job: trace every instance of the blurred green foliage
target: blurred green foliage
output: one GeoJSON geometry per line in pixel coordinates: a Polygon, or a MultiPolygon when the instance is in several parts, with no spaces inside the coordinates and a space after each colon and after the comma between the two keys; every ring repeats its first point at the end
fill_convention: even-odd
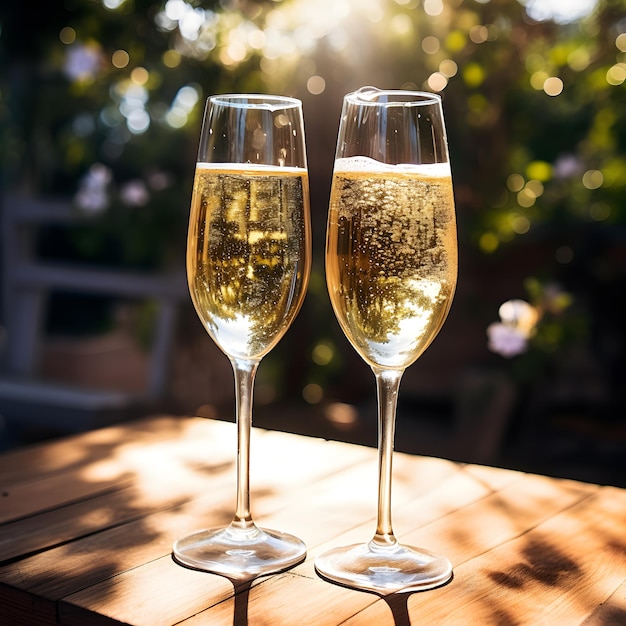
{"type": "MultiPolygon", "coordinates": [[[[315,243],[321,249],[330,171],[341,95],[364,84],[433,90],[443,94],[459,218],[463,272],[488,272],[512,254],[543,282],[557,280],[574,296],[574,310],[597,328],[596,347],[615,364],[619,362],[622,294],[626,175],[626,0],[599,0],[592,13],[574,21],[533,20],[532,3],[515,0],[191,0],[67,0],[63,5],[44,3],[35,9],[25,2],[4,3],[0,11],[0,54],[4,70],[0,79],[0,106],[3,188],[13,193],[74,198],[80,210],[80,193],[95,163],[106,168],[99,184],[106,195],[105,207],[92,208],[89,227],[63,234],[50,232],[41,245],[50,256],[62,254],[124,266],[162,266],[182,261],[195,152],[204,99],[216,92],[282,92],[304,99],[312,185],[315,243]],[[537,245],[546,256],[531,257],[537,245]]],[[[324,295],[323,268],[318,257],[307,304],[315,322],[303,384],[330,385],[341,364],[324,295]],[[329,320],[319,324],[319,312],[329,320]]],[[[494,317],[497,303],[485,302],[484,327],[494,317]]]]}

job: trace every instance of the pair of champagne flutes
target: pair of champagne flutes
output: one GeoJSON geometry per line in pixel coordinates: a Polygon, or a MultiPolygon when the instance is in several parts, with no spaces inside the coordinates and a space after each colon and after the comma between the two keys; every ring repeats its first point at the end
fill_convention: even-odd
{"type": "MultiPolygon", "coordinates": [[[[450,308],[457,278],[457,241],[453,192],[441,98],[435,94],[364,87],[344,97],[334,166],[326,240],[326,276],[331,303],[342,330],[358,353],[372,367],[377,384],[379,424],[378,514],[375,534],[369,542],[327,550],[315,559],[315,568],[323,578],[349,587],[382,593],[422,590],[442,585],[452,577],[452,566],[446,558],[421,549],[401,545],[394,536],[391,519],[392,460],[398,387],[405,368],[415,361],[437,335],[450,308]]],[[[254,377],[261,359],[278,343],[293,321],[305,297],[311,263],[311,236],[306,151],[301,101],[293,98],[259,95],[218,95],[207,99],[193,189],[187,245],[187,269],[190,292],[197,313],[210,336],[230,360],[234,371],[237,432],[237,500],[233,521],[225,528],[202,530],[174,542],[173,557],[183,565],[239,580],[286,570],[306,558],[306,544],[290,534],[258,527],[251,517],[249,489],[249,461],[254,377]]]]}

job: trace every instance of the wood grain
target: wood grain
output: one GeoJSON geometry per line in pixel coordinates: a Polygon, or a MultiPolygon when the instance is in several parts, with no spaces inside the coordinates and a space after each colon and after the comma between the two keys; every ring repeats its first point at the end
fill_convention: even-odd
{"type": "Polygon", "coordinates": [[[253,428],[251,464],[251,497],[256,523],[300,535],[309,548],[306,560],[288,572],[244,582],[181,567],[171,559],[171,545],[176,538],[199,528],[228,524],[234,511],[236,425],[208,419],[159,416],[21,450],[0,457],[0,512],[0,624],[130,625],[147,626],[178,624],[324,625],[493,624],[556,624],[596,626],[626,623],[626,490],[408,454],[395,454],[392,507],[395,532],[401,542],[445,553],[454,564],[454,578],[448,585],[426,592],[383,597],[330,584],[319,577],[314,570],[315,555],[332,546],[369,540],[375,529],[377,452],[370,448],[253,428]]]}

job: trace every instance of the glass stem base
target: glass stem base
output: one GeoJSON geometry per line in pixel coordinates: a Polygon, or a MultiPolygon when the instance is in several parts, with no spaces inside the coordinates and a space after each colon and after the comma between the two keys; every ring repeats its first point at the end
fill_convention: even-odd
{"type": "Polygon", "coordinates": [[[226,528],[201,530],[176,541],[173,547],[173,554],[176,561],[191,568],[222,575],[234,579],[247,579],[287,570],[305,559],[306,553],[306,545],[295,536],[277,531],[259,528],[253,525],[245,529],[237,528],[232,525],[226,528]]]}
{"type": "Polygon", "coordinates": [[[357,589],[374,592],[385,595],[391,593],[410,592],[430,589],[442,585],[452,578],[452,566],[448,559],[425,550],[399,545],[381,548],[370,542],[331,549],[318,556],[315,561],[315,569],[322,577],[338,584],[357,589]]]}

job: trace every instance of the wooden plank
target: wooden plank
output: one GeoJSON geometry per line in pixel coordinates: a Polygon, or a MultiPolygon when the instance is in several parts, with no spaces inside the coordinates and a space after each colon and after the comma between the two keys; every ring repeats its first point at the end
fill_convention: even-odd
{"type": "Polygon", "coordinates": [[[594,493],[597,487],[573,481],[553,479],[538,475],[528,474],[521,480],[512,482],[500,491],[470,506],[460,510],[453,516],[443,519],[441,523],[424,526],[404,535],[404,541],[416,545],[438,545],[437,550],[444,552],[456,567],[468,560],[518,536],[555,515],[584,500],[594,493]]]}
{"type": "MultiPolygon", "coordinates": [[[[466,483],[460,480],[440,484],[433,490],[410,502],[394,507],[394,529],[399,541],[444,553],[455,565],[523,532],[531,525],[535,524],[587,496],[594,487],[568,481],[558,481],[530,474],[511,474],[511,480],[499,491],[493,492],[485,487],[473,497],[466,483]]],[[[309,552],[310,558],[329,548],[369,540],[375,531],[371,521],[363,520],[359,523],[312,548],[309,552]]],[[[314,575],[312,569],[305,571],[308,565],[304,563],[295,570],[302,575],[314,575]]]]}
{"type": "MultiPolygon", "coordinates": [[[[289,572],[264,581],[228,598],[222,602],[181,622],[182,626],[231,626],[235,624],[250,624],[256,626],[335,626],[342,623],[343,615],[358,613],[377,600],[375,595],[363,593],[356,593],[344,588],[330,584],[318,578],[313,580],[300,577],[289,572]]],[[[378,624],[392,623],[383,621],[378,624]]]]}
{"type": "MultiPolygon", "coordinates": [[[[345,589],[322,580],[314,572],[313,558],[320,550],[315,546],[321,543],[326,547],[329,541],[329,529],[334,532],[346,531],[346,526],[354,526],[354,519],[347,524],[342,522],[342,517],[350,517],[343,508],[324,507],[324,497],[321,492],[313,504],[316,524],[303,533],[309,548],[309,555],[306,562],[293,569],[287,574],[269,579],[263,583],[262,591],[253,588],[250,594],[249,612],[254,624],[337,624],[376,601],[376,595],[345,589]],[[333,511],[338,514],[331,518],[333,511]]],[[[467,472],[460,470],[434,482],[432,489],[425,489],[408,503],[400,507],[400,518],[405,521],[409,518],[416,524],[432,522],[470,504],[481,500],[492,493],[491,489],[467,472]]],[[[243,601],[237,598],[233,598],[211,608],[182,623],[186,624],[212,624],[233,623],[233,616],[241,612],[243,601]]],[[[366,524],[361,523],[355,533],[360,535],[358,540],[368,540],[374,532],[374,518],[366,524]]],[[[421,474],[420,470],[430,466],[427,458],[423,464],[414,459],[415,475],[421,474]]],[[[520,479],[518,475],[512,475],[511,479],[520,479]]]]}
{"type": "MultiPolygon", "coordinates": [[[[518,479],[504,485],[502,490],[476,500],[464,507],[455,506],[459,496],[463,492],[460,483],[454,488],[440,488],[407,506],[402,507],[396,516],[396,527],[416,528],[413,532],[397,535],[402,543],[419,546],[444,554],[452,561],[456,576],[449,586],[455,586],[458,577],[457,570],[461,564],[524,534],[536,524],[588,497],[591,488],[568,481],[553,481],[540,476],[523,475],[518,479]],[[434,518],[428,521],[428,511],[432,511],[434,518]],[[450,514],[441,516],[447,506],[450,514]],[[537,497],[533,496],[534,490],[539,490],[537,497]],[[442,491],[448,492],[444,498],[442,491]]],[[[296,574],[311,578],[317,577],[314,568],[314,556],[328,548],[368,540],[373,532],[372,528],[356,528],[310,550],[307,561],[293,570],[296,574]]],[[[390,611],[401,610],[382,601],[367,609],[366,617],[353,617],[349,610],[342,607],[342,599],[337,597],[337,606],[331,610],[339,617],[337,623],[355,624],[382,623],[390,618],[390,611]]],[[[441,590],[432,590],[421,594],[414,594],[427,599],[440,595],[441,590]]],[[[411,608],[410,615],[422,619],[420,611],[411,608]]],[[[440,624],[437,620],[425,619],[424,623],[440,624]]],[[[447,603],[455,601],[449,595],[447,603]]],[[[358,594],[363,592],[349,591],[358,594]]]]}
{"type": "MultiPolygon", "coordinates": [[[[4,584],[25,588],[54,600],[150,561],[170,554],[171,546],[175,539],[204,526],[211,527],[225,525],[231,521],[234,510],[235,493],[233,480],[218,481],[212,478],[210,492],[203,497],[193,499],[169,510],[160,510],[149,516],[140,516],[130,523],[108,529],[33,556],[0,570],[0,579],[4,584]]],[[[267,520],[267,513],[283,507],[283,492],[259,494],[260,508],[266,511],[266,515],[259,518],[267,520]]],[[[271,519],[287,531],[291,530],[288,517],[276,511],[271,519]]],[[[306,512],[306,519],[310,522],[310,511],[306,512]]],[[[300,485],[306,488],[306,482],[300,485]]]]}
{"type": "Polygon", "coordinates": [[[147,504],[144,494],[134,486],[61,508],[52,510],[39,515],[3,525],[0,529],[0,564],[7,563],[70,541],[141,518],[163,506],[174,506],[178,503],[168,494],[160,501],[156,499],[147,504]]]}
{"type": "MultiPolygon", "coordinates": [[[[190,500],[165,510],[166,505],[173,504],[167,498],[175,494],[180,498],[183,487],[177,487],[182,475],[171,470],[166,463],[164,469],[173,479],[166,485],[158,483],[159,493],[165,496],[165,504],[153,503],[154,515],[131,508],[134,518],[122,525],[126,509],[141,485],[137,483],[119,495],[112,494],[103,500],[105,506],[115,510],[118,525],[110,528],[99,527],[96,521],[85,533],[83,520],[77,511],[97,517],[99,502],[91,501],[76,507],[65,507],[66,514],[57,511],[20,522],[7,531],[7,537],[17,538],[20,545],[12,552],[18,556],[22,550],[28,552],[49,544],[65,543],[0,570],[0,579],[4,584],[27,588],[54,600],[119,573],[170,553],[172,543],[176,538],[203,526],[219,526],[230,522],[234,513],[235,497],[234,469],[231,464],[217,468],[209,475],[203,470],[192,484],[188,478],[182,481],[183,486],[193,488],[190,500]],[[71,540],[83,536],[78,542],[71,540]]],[[[284,471],[278,476],[271,470],[259,471],[259,478],[252,493],[252,501],[258,503],[257,509],[266,513],[285,507],[285,496],[292,492],[306,499],[307,486],[321,476],[334,475],[343,468],[355,469],[364,456],[368,459],[371,450],[307,438],[292,438],[281,433],[262,435],[259,440],[266,452],[276,453],[287,441],[291,443],[288,454],[283,456],[283,463],[291,457],[302,460],[314,453],[319,463],[302,463],[291,472],[284,471]]],[[[258,454],[257,459],[260,468],[266,455],[258,454]]],[[[219,441],[213,440],[213,445],[220,445],[219,441]]],[[[4,529],[0,527],[0,540],[4,529]]]]}
{"type": "MultiPolygon", "coordinates": [[[[168,557],[159,559],[133,571],[132,581],[126,576],[115,576],[99,585],[96,593],[89,593],[89,603],[72,602],[74,595],[59,603],[59,619],[65,626],[82,626],[89,624],[95,613],[111,619],[113,623],[153,626],[176,624],[180,619],[179,615],[190,616],[233,595],[234,591],[233,583],[224,577],[208,574],[199,576],[197,572],[181,567],[168,557]],[[187,593],[190,586],[194,588],[194,594],[187,593]]],[[[78,598],[85,598],[85,592],[76,594],[78,598]]]]}
{"type": "MultiPolygon", "coordinates": [[[[120,444],[131,442],[142,444],[168,441],[173,442],[184,437],[188,429],[202,428],[207,430],[206,436],[211,436],[211,430],[219,430],[225,422],[197,418],[158,416],[125,423],[23,447],[0,455],[0,481],[3,488],[14,483],[40,480],[42,476],[47,476],[58,471],[66,471],[72,468],[78,470],[83,467],[108,458],[120,444]]],[[[193,437],[190,432],[186,437],[193,437]]]]}
{"type": "MultiPolygon", "coordinates": [[[[16,468],[38,467],[40,471],[13,469],[0,477],[0,489],[3,496],[0,524],[46,511],[137,484],[147,491],[156,483],[161,485],[168,482],[172,485],[172,495],[180,492],[179,484],[183,484],[187,493],[194,484],[200,491],[202,476],[219,466],[234,465],[236,449],[235,424],[201,419],[172,419],[160,418],[153,421],[90,432],[86,435],[51,443],[49,448],[39,447],[13,453],[5,467],[16,468]]],[[[259,431],[258,438],[267,431],[259,431]]]]}
{"type": "MultiPolygon", "coordinates": [[[[577,505],[549,519],[519,538],[473,560],[459,568],[459,584],[455,594],[456,607],[464,605],[464,610],[451,611],[449,605],[445,612],[448,622],[471,613],[473,623],[477,624],[489,614],[498,612],[522,623],[531,624],[539,623],[572,624],[580,623],[602,602],[607,599],[619,583],[624,580],[626,569],[626,545],[623,532],[626,507],[622,493],[620,507],[615,504],[616,493],[601,491],[577,505]]],[[[434,610],[428,610],[427,617],[436,623],[444,614],[443,603],[434,610]]],[[[452,597],[447,590],[441,597],[448,596],[448,604],[452,597]]]]}
{"type": "Polygon", "coordinates": [[[92,483],[76,480],[76,473],[72,470],[67,472],[60,472],[51,477],[43,479],[35,483],[17,484],[6,487],[3,493],[3,506],[0,510],[0,524],[26,517],[35,513],[39,513],[92,497],[97,497],[118,489],[130,486],[130,481],[120,479],[92,483]]]}
{"type": "MultiPolygon", "coordinates": [[[[332,485],[337,482],[337,476],[351,476],[347,484],[352,484],[357,480],[363,465],[349,464],[342,472],[331,471],[327,479],[315,484],[314,490],[302,489],[296,490],[290,505],[270,513],[269,509],[275,507],[265,507],[268,511],[258,519],[259,524],[275,528],[278,527],[297,534],[307,542],[319,540],[328,533],[328,529],[334,526],[324,517],[325,511],[335,518],[339,509],[335,507],[322,508],[321,504],[325,502],[331,489],[330,497],[347,497],[344,484],[339,481],[341,488],[333,492],[332,485]],[[304,506],[305,501],[309,506],[304,506]]],[[[109,582],[105,581],[100,584],[94,585],[64,599],[64,603],[75,604],[88,611],[99,611],[94,604],[99,602],[99,598],[107,594],[109,582]]],[[[192,598],[201,595],[204,578],[211,575],[194,571],[194,576],[179,590],[181,606],[186,606],[192,602],[192,598]],[[189,595],[188,601],[182,596],[189,595]]],[[[119,584],[131,588],[135,588],[135,577],[144,578],[143,566],[128,570],[115,577],[119,584]]],[[[146,624],[153,618],[157,624],[161,613],[159,592],[160,582],[156,579],[152,595],[153,615],[146,617],[146,624]]],[[[108,614],[122,622],[128,620],[133,608],[118,602],[116,611],[108,614]]],[[[445,467],[448,473],[458,474],[458,468],[452,463],[433,460],[425,460],[425,465],[432,468],[445,467]]],[[[332,444],[334,459],[345,459],[345,455],[336,455],[337,450],[350,447],[343,444],[332,444]]],[[[375,453],[368,449],[363,449],[369,461],[375,453]]],[[[279,492],[276,496],[276,502],[284,502],[284,496],[279,492]]],[[[167,573],[171,580],[177,576],[177,569],[167,573]]],[[[185,619],[189,614],[176,614],[176,620],[185,619]]],[[[317,441],[316,449],[320,449],[320,442],[325,448],[327,444],[317,441]]],[[[169,551],[162,559],[170,561],[169,551]]],[[[348,521],[348,525],[353,525],[355,521],[348,521]]],[[[318,458],[323,456],[320,450],[318,458]]],[[[368,502],[370,495],[368,491],[367,496],[368,502]]]]}
{"type": "Polygon", "coordinates": [[[602,602],[582,624],[581,626],[623,626],[626,622],[626,580],[615,590],[607,600],[602,602]]]}
{"type": "Polygon", "coordinates": [[[52,626],[58,624],[56,606],[42,600],[33,594],[19,590],[9,589],[0,585],[0,624],[8,626],[52,626]]]}
{"type": "MultiPolygon", "coordinates": [[[[279,620],[283,618],[278,599],[282,597],[319,598],[319,592],[307,589],[305,579],[311,581],[315,587],[321,586],[330,597],[323,600],[324,616],[308,613],[299,605],[292,617],[293,622],[288,620],[284,623],[338,623],[351,616],[355,606],[363,608],[375,601],[375,596],[340,588],[320,580],[313,570],[313,556],[320,550],[313,548],[315,540],[336,543],[333,539],[336,532],[351,526],[354,533],[354,525],[357,520],[362,523],[358,529],[362,539],[368,538],[373,533],[372,518],[366,526],[361,518],[353,513],[354,501],[361,500],[363,495],[346,494],[343,488],[333,492],[333,483],[337,483],[337,476],[325,482],[319,490],[307,496],[309,507],[290,507],[285,513],[291,512],[311,521],[305,527],[293,524],[293,528],[305,540],[310,549],[307,562],[290,571],[288,580],[297,581],[297,587],[304,587],[296,596],[295,587],[287,592],[282,588],[286,579],[273,577],[264,582],[262,596],[270,598],[268,606],[261,602],[260,614],[268,614],[279,620]],[[324,504],[338,498],[338,494],[349,504],[347,514],[345,508],[324,504]],[[343,525],[337,525],[342,516],[348,519],[343,525]],[[363,535],[364,526],[370,535],[363,535]]],[[[414,519],[416,524],[426,523],[429,519],[439,519],[467,503],[480,502],[494,494],[485,484],[475,479],[470,473],[455,471],[445,479],[437,480],[431,490],[424,484],[422,493],[410,502],[402,504],[402,510],[408,512],[402,516],[414,519]]],[[[77,604],[86,610],[97,611],[99,599],[106,593],[106,583],[85,590],[65,599],[67,603],[77,604]]],[[[232,615],[237,603],[234,598],[218,608],[215,617],[212,609],[197,619],[206,619],[205,623],[219,623],[232,615]]],[[[190,581],[190,585],[179,590],[181,606],[191,606],[200,589],[190,581]]],[[[158,623],[159,616],[166,607],[161,607],[161,598],[155,596],[154,591],[151,605],[155,611],[153,615],[144,614],[140,623],[158,623]]],[[[439,465],[436,460],[413,458],[414,475],[418,477],[420,467],[434,469],[439,465]]],[[[135,575],[144,578],[143,567],[122,574],[131,589],[135,587],[135,575]]],[[[106,614],[121,622],[128,619],[127,608],[119,605],[115,611],[106,614]]],[[[349,476],[348,484],[353,484],[363,466],[353,473],[348,470],[343,474],[349,476]]],[[[513,472],[509,477],[514,483],[526,481],[526,477],[513,472]]],[[[172,617],[179,620],[189,616],[182,612],[172,617]]],[[[319,611],[319,603],[313,601],[311,610],[319,611]]],[[[195,575],[199,580],[208,575],[196,571],[195,575]]],[[[176,577],[176,571],[171,571],[169,580],[176,577]]],[[[432,476],[431,472],[423,472],[423,477],[432,476]]]]}
{"type": "Polygon", "coordinates": [[[233,424],[211,423],[205,420],[187,423],[186,434],[210,434],[213,445],[211,455],[207,455],[206,445],[202,437],[192,437],[173,443],[158,440],[151,446],[143,439],[117,445],[109,455],[90,465],[79,464],[76,483],[94,484],[94,490],[90,497],[79,501],[66,503],[72,496],[66,491],[73,486],[60,481],[56,492],[59,506],[25,518],[0,525],[0,562],[5,562],[71,541],[75,539],[141,518],[160,509],[170,509],[206,491],[209,477],[213,486],[228,483],[234,491],[234,471],[232,453],[226,443],[231,443],[233,424]],[[103,483],[108,487],[102,494],[98,489],[103,483]],[[203,460],[205,456],[211,456],[210,460],[203,460]]]}
{"type": "Polygon", "coordinates": [[[394,458],[393,512],[395,533],[403,543],[420,545],[448,555],[456,573],[451,584],[429,592],[384,598],[331,584],[318,578],[313,563],[315,555],[328,547],[368,540],[375,530],[377,457],[374,449],[253,428],[251,465],[252,511],[259,525],[282,529],[300,536],[308,545],[307,561],[286,573],[236,585],[226,578],[183,568],[171,560],[173,539],[197,528],[229,522],[234,508],[234,461],[236,444],[234,424],[208,420],[163,418],[83,435],[15,455],[11,461],[31,462],[40,469],[15,468],[0,456],[0,485],[15,489],[13,515],[22,510],[21,517],[0,525],[0,557],[17,560],[0,568],[0,623],[18,624],[109,624],[255,624],[438,624],[600,624],[623,623],[626,582],[626,490],[397,453],[394,458]],[[48,451],[68,455],[64,461],[48,451]],[[28,507],[28,495],[39,501],[28,507]],[[4,483],[3,466],[11,479],[4,483]]]}
{"type": "Polygon", "coordinates": [[[216,486],[213,492],[213,503],[216,495],[220,502],[228,501],[228,506],[215,506],[207,510],[209,499],[192,501],[168,511],[160,511],[154,516],[140,517],[129,523],[111,528],[61,545],[0,568],[0,590],[4,590],[6,597],[12,597],[12,592],[25,590],[37,597],[41,605],[49,612],[57,610],[58,599],[88,586],[108,581],[120,573],[170,554],[173,540],[195,527],[198,518],[202,515],[215,525],[223,525],[231,521],[233,503],[227,496],[232,496],[232,485],[230,479],[227,484],[216,486]]]}
{"type": "MultiPolygon", "coordinates": [[[[311,490],[297,490],[290,506],[278,512],[260,517],[258,521],[272,528],[281,521],[285,522],[284,530],[293,532],[302,538],[310,549],[321,542],[328,542],[329,533],[341,532],[363,523],[363,515],[369,516],[368,531],[373,534],[375,504],[372,500],[371,486],[364,490],[356,489],[350,494],[348,487],[357,485],[365,464],[351,466],[315,484],[311,490]]],[[[407,489],[403,498],[411,501],[412,506],[409,515],[421,510],[423,519],[433,519],[468,502],[483,498],[491,492],[485,485],[463,471],[455,464],[437,459],[410,457],[406,455],[404,469],[410,475],[409,466],[413,467],[412,476],[422,476],[419,488],[414,488],[411,495],[407,489]]],[[[314,574],[311,557],[308,562],[290,571],[291,577],[263,579],[263,587],[271,597],[277,598],[284,593],[289,597],[295,598],[312,593],[302,592],[303,580],[315,581],[329,598],[324,610],[330,615],[344,611],[351,603],[345,601],[345,590],[322,581],[314,574]],[[292,581],[298,588],[274,592],[274,584],[285,585],[285,580],[292,581]]],[[[181,612],[174,615],[167,606],[169,599],[160,595],[160,583],[155,578],[153,591],[143,588],[152,599],[153,614],[142,613],[141,623],[159,623],[161,614],[166,613],[169,619],[181,620],[191,616],[181,611],[201,595],[205,577],[213,575],[194,571],[192,577],[186,574],[187,584],[181,587],[175,582],[181,612]]],[[[109,582],[105,581],[65,598],[63,603],[79,606],[86,611],[100,611],[100,598],[108,594],[109,582]]],[[[122,623],[137,617],[132,606],[118,594],[115,601],[115,609],[109,607],[107,615],[122,623]]],[[[146,580],[143,565],[116,576],[116,584],[132,590],[136,585],[135,579],[146,580]]],[[[215,598],[210,596],[202,614],[205,623],[214,623],[214,612],[207,609],[216,605],[215,598]]],[[[282,613],[274,614],[263,602],[263,612],[276,623],[281,623],[282,613]]],[[[220,605],[217,609],[216,624],[230,609],[220,605]]],[[[375,598],[367,593],[365,605],[360,598],[356,605],[363,608],[375,598]]],[[[297,613],[292,617],[303,619],[300,623],[316,623],[307,620],[307,614],[297,613]]],[[[176,570],[168,571],[168,580],[175,581],[177,574],[176,570]]],[[[375,451],[369,450],[368,461],[375,455],[375,451]]]]}
{"type": "Polygon", "coordinates": [[[471,475],[477,480],[483,483],[493,491],[498,491],[517,478],[524,474],[520,471],[496,467],[469,464],[465,466],[464,470],[471,475]]]}
{"type": "MultiPolygon", "coordinates": [[[[168,441],[165,456],[160,455],[159,443],[148,447],[140,445],[131,456],[136,460],[138,451],[142,464],[150,471],[134,471],[131,486],[98,498],[53,510],[0,528],[0,552],[6,560],[55,545],[59,546],[0,569],[0,586],[5,595],[30,586],[50,613],[55,609],[57,599],[89,584],[109,579],[122,571],[170,553],[174,539],[204,524],[223,525],[233,519],[235,490],[233,462],[210,467],[204,464],[198,471],[199,453],[221,460],[225,456],[234,457],[235,451],[234,424],[223,424],[216,429],[229,433],[229,444],[214,436],[205,440],[202,432],[192,429],[188,440],[174,444],[168,441]],[[169,511],[161,509],[177,502],[190,487],[193,498],[186,505],[169,511]],[[182,475],[179,467],[172,470],[172,457],[183,464],[189,475],[182,475]],[[152,510],[159,511],[155,516],[146,515],[152,510]]],[[[342,444],[288,436],[255,429],[253,439],[266,454],[256,454],[257,465],[274,467],[258,472],[257,488],[252,493],[262,501],[273,500],[278,507],[285,492],[304,487],[321,475],[331,474],[343,467],[357,465],[359,459],[369,455],[369,449],[349,448],[344,450],[342,444]],[[276,460],[281,449],[279,471],[282,464],[300,462],[294,471],[282,471],[276,476],[276,460]],[[312,452],[317,462],[301,463],[312,452]],[[266,455],[273,463],[262,460],[266,455]]],[[[132,465],[120,451],[121,444],[112,450],[118,460],[110,467],[98,460],[93,466],[80,466],[81,473],[118,477],[122,467],[127,471],[132,465]]],[[[203,427],[207,420],[198,421],[203,427]]]]}
{"type": "MultiPolygon", "coordinates": [[[[623,533],[626,516],[626,496],[623,491],[601,489],[536,524],[526,522],[527,530],[507,541],[502,536],[492,548],[480,552],[455,567],[454,579],[449,585],[425,594],[413,594],[407,597],[407,610],[425,623],[474,625],[499,624],[533,625],[538,624],[579,624],[595,612],[597,607],[608,600],[626,576],[626,541],[623,533]]],[[[380,622],[388,616],[389,606],[378,602],[344,622],[350,626],[380,622]]],[[[493,516],[478,518],[481,526],[493,527],[493,516]]],[[[615,615],[621,615],[618,603],[615,615]]]]}

